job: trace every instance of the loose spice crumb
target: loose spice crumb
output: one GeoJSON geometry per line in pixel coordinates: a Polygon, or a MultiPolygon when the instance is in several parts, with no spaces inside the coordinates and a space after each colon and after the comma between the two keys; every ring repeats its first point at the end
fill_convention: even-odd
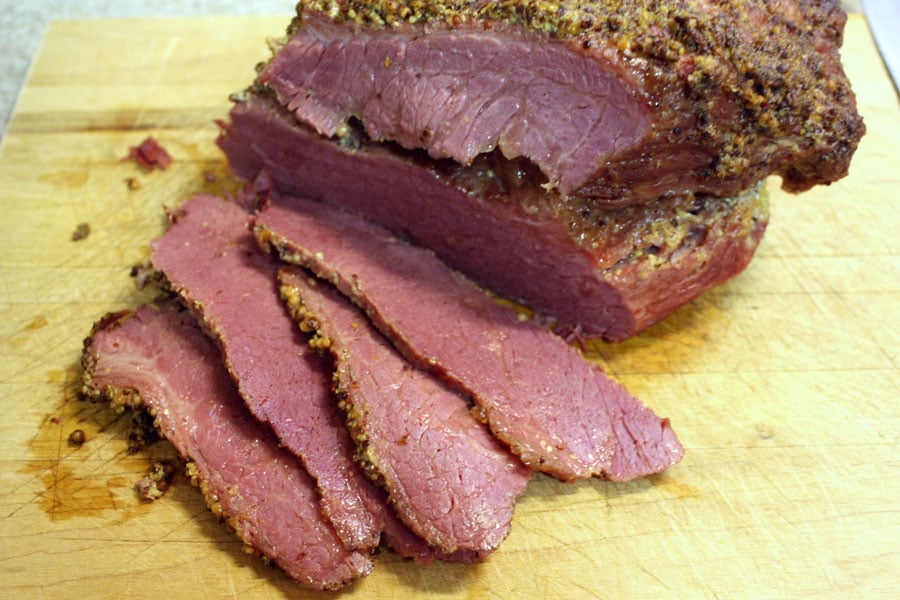
{"type": "Polygon", "coordinates": [[[76,227],[71,237],[71,241],[79,241],[83,239],[87,238],[90,232],[90,225],[87,223],[79,223],[76,227]]]}
{"type": "Polygon", "coordinates": [[[140,498],[147,500],[156,500],[162,497],[169,488],[176,472],[176,465],[171,461],[160,461],[154,463],[146,476],[136,482],[135,489],[140,498]]]}
{"type": "Polygon", "coordinates": [[[133,177],[128,177],[124,180],[129,190],[136,191],[141,189],[141,184],[139,180],[133,177]]]}

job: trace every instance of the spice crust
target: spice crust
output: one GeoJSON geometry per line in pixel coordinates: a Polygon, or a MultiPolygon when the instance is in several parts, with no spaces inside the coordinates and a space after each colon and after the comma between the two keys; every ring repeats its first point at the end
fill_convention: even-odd
{"type": "MultiPolygon", "coordinates": [[[[412,25],[447,27],[471,26],[486,28],[508,26],[523,27],[557,39],[571,41],[584,52],[613,53],[638,77],[655,83],[647,89],[679,91],[698,116],[698,129],[720,149],[711,174],[727,179],[747,170],[746,149],[760,143],[772,145],[771,153],[814,147],[821,155],[821,162],[834,165],[839,177],[846,173],[846,165],[865,129],[855,109],[855,99],[838,61],[829,59],[828,49],[840,48],[846,16],[836,0],[532,0],[301,0],[297,5],[298,15],[287,31],[291,34],[303,26],[304,13],[318,13],[340,22],[348,22],[365,27],[396,28],[412,25]],[[733,130],[723,132],[708,116],[715,112],[723,91],[742,109],[733,130]],[[835,106],[847,106],[851,109],[835,118],[835,106]]],[[[785,176],[785,189],[800,192],[820,182],[813,173],[795,173],[785,176]]],[[[667,92],[659,98],[647,98],[649,103],[673,97],[667,92]]]]}

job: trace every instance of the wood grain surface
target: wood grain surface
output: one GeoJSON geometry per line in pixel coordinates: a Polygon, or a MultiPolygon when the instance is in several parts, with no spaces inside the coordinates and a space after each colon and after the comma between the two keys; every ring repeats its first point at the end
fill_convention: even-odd
{"type": "MultiPolygon", "coordinates": [[[[661,415],[668,415],[686,448],[685,459],[665,474],[625,484],[590,481],[568,485],[537,475],[518,505],[511,535],[489,561],[475,566],[409,564],[384,551],[372,575],[339,595],[349,598],[458,598],[897,597],[900,592],[900,499],[898,361],[900,278],[900,106],[860,15],[848,22],[843,57],[869,128],[846,180],[799,196],[786,195],[772,182],[772,221],[766,237],[748,270],[635,339],[616,345],[596,344],[591,355],[661,415]]],[[[229,187],[213,121],[228,111],[227,95],[251,81],[254,63],[268,55],[263,38],[281,34],[288,17],[58,22],[51,25],[0,151],[0,571],[0,598],[316,598],[332,595],[306,592],[241,550],[241,543],[207,511],[197,490],[181,477],[160,502],[141,502],[132,487],[154,458],[173,454],[165,443],[138,454],[127,454],[128,417],[79,400],[81,343],[96,318],[143,301],[129,270],[148,256],[148,242],[164,229],[163,205],[175,205],[197,190],[217,192],[229,187]],[[175,156],[170,169],[148,173],[121,157],[151,133],[175,156]],[[66,441],[75,428],[87,434],[81,448],[66,441]],[[87,238],[72,241],[79,224],[90,226],[87,238]]]]}

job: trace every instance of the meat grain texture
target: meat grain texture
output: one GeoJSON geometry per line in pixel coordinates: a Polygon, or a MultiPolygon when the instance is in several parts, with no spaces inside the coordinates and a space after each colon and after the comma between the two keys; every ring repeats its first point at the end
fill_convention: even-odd
{"type": "Polygon", "coordinates": [[[771,172],[782,175],[786,188],[799,191],[843,176],[863,129],[837,55],[845,17],[836,0],[733,0],[725,2],[630,2],[567,0],[552,3],[539,0],[452,2],[429,0],[412,4],[377,0],[302,0],[285,44],[261,73],[258,82],[271,88],[297,118],[327,137],[338,135],[350,117],[360,120],[369,138],[427,151],[430,156],[469,165],[477,155],[498,149],[506,159],[526,158],[540,168],[548,184],[563,193],[588,196],[615,205],[643,202],[686,190],[730,197],[771,172]]]}

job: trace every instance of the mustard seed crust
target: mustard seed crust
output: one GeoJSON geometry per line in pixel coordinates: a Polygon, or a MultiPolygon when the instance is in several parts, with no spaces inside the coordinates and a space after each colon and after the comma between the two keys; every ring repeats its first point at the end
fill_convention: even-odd
{"type": "MultiPolygon", "coordinates": [[[[339,351],[333,347],[330,339],[320,328],[321,318],[304,303],[300,289],[292,283],[289,270],[282,270],[279,274],[279,293],[289,313],[302,332],[308,336],[308,343],[311,348],[319,352],[329,352],[334,356],[335,366],[332,381],[332,389],[340,409],[345,416],[347,426],[355,445],[354,459],[367,478],[383,488],[386,484],[377,460],[369,449],[368,436],[365,430],[366,412],[352,401],[352,394],[344,383],[342,372],[346,370],[339,351]]],[[[274,242],[266,231],[257,228],[255,232],[262,246],[272,246],[274,242]]]]}
{"type": "MultiPolygon", "coordinates": [[[[369,27],[394,28],[420,24],[441,27],[475,26],[487,28],[508,26],[521,27],[570,43],[583,52],[617,56],[620,64],[644,84],[647,102],[664,110],[688,111],[697,116],[696,131],[717,150],[706,175],[723,179],[738,178],[753,167],[746,158],[752,147],[774,160],[779,155],[813,151],[817,159],[782,173],[785,190],[797,192],[838,179],[847,174],[849,161],[865,129],[855,107],[855,98],[837,57],[846,17],[837,0],[500,0],[301,0],[297,5],[297,17],[288,29],[289,35],[302,28],[304,12],[322,13],[334,20],[369,27]],[[709,117],[722,109],[723,94],[737,107],[735,123],[724,132],[722,122],[709,117]]],[[[654,134],[672,143],[684,139],[681,131],[654,134]]]]}

